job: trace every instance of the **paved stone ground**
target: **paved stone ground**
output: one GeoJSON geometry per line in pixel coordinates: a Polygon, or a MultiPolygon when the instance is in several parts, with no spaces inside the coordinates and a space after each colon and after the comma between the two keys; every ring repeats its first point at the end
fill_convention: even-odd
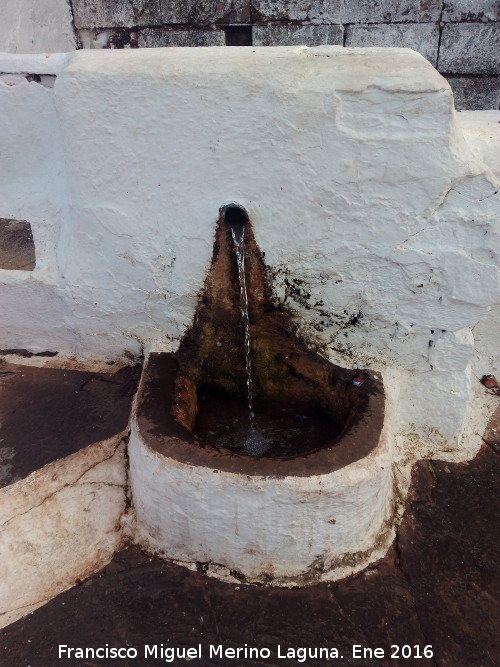
{"type": "MultiPolygon", "coordinates": [[[[357,576],[335,583],[294,590],[229,585],[130,548],[118,554],[104,570],[25,618],[0,631],[0,667],[51,667],[55,665],[166,665],[165,659],[143,658],[145,643],[181,647],[202,645],[202,660],[191,660],[191,665],[360,665],[367,667],[386,665],[433,665],[439,667],[496,667],[500,662],[499,622],[498,501],[499,456],[493,449],[496,434],[490,427],[488,441],[474,460],[463,464],[422,461],[415,465],[409,505],[395,545],[383,560],[357,576]],[[137,659],[60,659],[56,656],[58,643],[76,647],[97,647],[106,645],[138,648],[137,659]],[[270,647],[270,659],[209,659],[209,644],[229,646],[270,647]],[[285,654],[288,647],[337,647],[343,657],[332,661],[307,658],[304,662],[276,657],[278,643],[285,654]],[[390,659],[391,645],[433,646],[433,659],[390,659]],[[386,658],[353,659],[354,643],[370,648],[383,647],[386,658]]],[[[183,665],[189,662],[176,659],[173,664],[183,665]]]]}
{"type": "MultiPolygon", "coordinates": [[[[73,453],[91,444],[115,435],[127,427],[132,401],[140,376],[140,366],[124,367],[114,373],[98,373],[50,368],[41,368],[8,363],[0,359],[0,422],[1,426],[0,453],[0,488],[24,478],[34,471],[53,461],[73,453]]],[[[10,350],[18,354],[34,356],[25,350],[10,350]]],[[[55,355],[49,352],[45,356],[55,355]]]]}

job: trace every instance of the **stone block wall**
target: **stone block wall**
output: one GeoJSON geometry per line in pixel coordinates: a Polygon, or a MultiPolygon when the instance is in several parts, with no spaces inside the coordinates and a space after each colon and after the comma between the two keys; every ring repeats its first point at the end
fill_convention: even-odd
{"type": "Polygon", "coordinates": [[[4,0],[4,20],[0,28],[0,50],[21,52],[62,51],[76,48],[124,48],[178,46],[254,45],[259,46],[290,45],[323,45],[408,47],[419,51],[449,80],[455,95],[457,109],[497,109],[500,102],[500,0],[50,0],[50,7],[41,12],[38,0],[4,0]]]}

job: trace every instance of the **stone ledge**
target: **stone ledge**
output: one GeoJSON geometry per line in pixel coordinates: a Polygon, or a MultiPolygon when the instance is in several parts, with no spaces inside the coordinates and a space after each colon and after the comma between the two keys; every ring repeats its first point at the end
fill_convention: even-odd
{"type": "Polygon", "coordinates": [[[55,596],[106,564],[121,545],[123,539],[120,519],[126,511],[125,443],[122,434],[105,441],[96,443],[72,455],[57,461],[35,472],[27,479],[0,490],[0,507],[2,539],[0,545],[0,566],[2,573],[0,584],[0,627],[4,627],[44,604],[55,596]]]}
{"type": "Polygon", "coordinates": [[[71,454],[93,443],[116,435],[127,427],[132,399],[138,380],[138,373],[135,368],[125,367],[116,373],[96,373],[10,364],[0,361],[0,393],[1,401],[0,416],[3,440],[0,451],[7,450],[12,454],[4,463],[4,474],[0,481],[0,486],[12,484],[46,465],[71,454]]]}
{"type": "MultiPolygon", "coordinates": [[[[226,50],[215,47],[208,51],[201,52],[197,49],[187,49],[180,52],[174,49],[162,50],[151,49],[119,51],[78,51],[72,54],[71,60],[58,82],[60,95],[64,94],[62,83],[82,76],[86,78],[92,73],[97,76],[111,76],[125,75],[128,81],[142,77],[169,79],[171,63],[175,61],[179,76],[200,76],[201,67],[205,76],[211,76],[223,67],[239,80],[254,81],[256,76],[267,76],[272,67],[287,68],[291,78],[302,76],[302,71],[308,71],[313,58],[317,75],[313,87],[321,83],[345,91],[359,92],[375,86],[383,90],[396,91],[403,93],[416,92],[434,93],[439,91],[447,93],[449,88],[435,69],[417,54],[407,49],[359,48],[344,49],[340,46],[328,46],[314,47],[273,47],[232,50],[230,59],[226,50]],[[352,77],[353,69],[359,65],[358,77],[352,77]],[[411,76],[405,74],[411,71],[411,76]]],[[[116,86],[122,81],[116,77],[116,86]]]]}
{"type": "Polygon", "coordinates": [[[31,73],[52,75],[57,76],[66,66],[72,57],[72,53],[34,54],[0,53],[0,73],[31,73]]]}

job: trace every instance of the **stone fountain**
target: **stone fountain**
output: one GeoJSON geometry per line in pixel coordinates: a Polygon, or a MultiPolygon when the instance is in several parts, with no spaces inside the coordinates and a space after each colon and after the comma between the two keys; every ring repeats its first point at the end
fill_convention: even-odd
{"type": "Polygon", "coordinates": [[[0,345],[7,360],[53,367],[106,370],[106,363],[146,363],[127,429],[114,444],[101,442],[38,470],[2,489],[4,588],[3,622],[15,620],[109,560],[116,549],[131,541],[184,564],[230,580],[293,585],[343,578],[382,556],[391,543],[404,506],[412,462],[430,456],[458,462],[474,456],[494,400],[478,382],[482,374],[494,370],[493,325],[498,319],[498,183],[493,155],[455,112],[450,86],[423,57],[407,49],[355,49],[338,47],[222,48],[85,52],[30,56],[1,54],[2,153],[9,158],[0,186],[3,218],[10,233],[18,224],[37,261],[21,268],[0,267],[3,316],[0,345]],[[229,201],[245,212],[245,255],[254,402],[281,401],[315,407],[328,425],[323,440],[285,452],[277,448],[252,456],[241,448],[209,443],[212,426],[203,425],[203,405],[247,400],[247,371],[236,254],[225,218],[229,201]],[[100,515],[100,523],[91,525],[74,500],[70,523],[57,519],[69,488],[78,496],[82,478],[93,484],[92,516],[100,515]],[[35,506],[50,496],[54,510],[45,514],[46,531],[29,532],[35,506]],[[64,531],[65,542],[55,554],[46,540],[50,532],[64,531]],[[116,479],[111,503],[106,479],[116,479]]]}

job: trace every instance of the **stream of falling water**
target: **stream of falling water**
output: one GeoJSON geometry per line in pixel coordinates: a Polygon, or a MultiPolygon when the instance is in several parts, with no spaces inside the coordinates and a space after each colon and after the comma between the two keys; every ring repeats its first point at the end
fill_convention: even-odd
{"type": "Polygon", "coordinates": [[[245,235],[245,224],[232,223],[228,220],[237,261],[240,292],[240,311],[244,328],[244,349],[247,398],[228,393],[221,388],[207,386],[199,393],[200,409],[197,419],[196,436],[220,449],[227,449],[257,457],[267,455],[278,458],[287,458],[323,447],[331,441],[340,432],[336,423],[315,406],[286,400],[282,401],[254,393],[254,383],[252,363],[249,311],[249,300],[245,270],[245,235]]]}
{"type": "Polygon", "coordinates": [[[245,339],[246,369],[247,398],[248,402],[249,426],[248,430],[241,444],[244,453],[253,456],[260,456],[266,453],[272,445],[273,439],[256,425],[255,421],[254,404],[252,386],[252,372],[250,327],[248,307],[248,296],[246,284],[245,267],[245,227],[233,225],[231,229],[232,236],[236,251],[238,269],[240,286],[240,298],[241,312],[244,325],[245,339]]]}
{"type": "Polygon", "coordinates": [[[245,230],[244,226],[232,226],[231,231],[234,244],[235,244],[240,286],[240,300],[242,317],[244,325],[246,364],[246,376],[247,391],[249,414],[250,428],[254,427],[254,417],[252,385],[251,343],[250,334],[250,327],[248,307],[248,297],[246,285],[245,268],[245,230]]]}

